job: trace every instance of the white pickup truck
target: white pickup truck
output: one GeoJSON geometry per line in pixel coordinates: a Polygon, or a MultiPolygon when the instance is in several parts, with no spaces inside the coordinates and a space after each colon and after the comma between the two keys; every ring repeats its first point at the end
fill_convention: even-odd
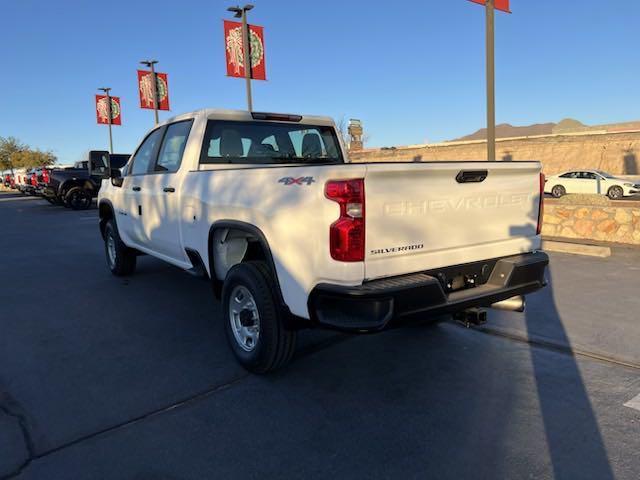
{"type": "MultiPolygon", "coordinates": [[[[229,343],[239,362],[251,371],[263,373],[283,366],[293,355],[297,330],[305,326],[322,326],[357,332],[380,330],[413,317],[430,317],[482,307],[523,309],[522,295],[543,288],[548,257],[539,250],[544,179],[539,162],[350,163],[332,119],[324,117],[221,110],[201,110],[174,117],[150,131],[122,170],[109,169],[99,194],[99,217],[108,266],[115,275],[129,275],[134,271],[137,255],[148,254],[182,268],[208,276],[221,303],[229,343]]],[[[108,163],[107,152],[94,162],[108,163]]]]}

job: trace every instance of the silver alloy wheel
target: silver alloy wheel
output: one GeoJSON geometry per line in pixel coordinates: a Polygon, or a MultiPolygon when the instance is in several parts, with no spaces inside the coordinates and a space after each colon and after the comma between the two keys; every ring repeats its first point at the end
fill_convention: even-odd
{"type": "Polygon", "coordinates": [[[561,186],[556,186],[552,189],[552,193],[555,198],[559,198],[559,197],[563,196],[564,192],[564,188],[561,186]]]}
{"type": "Polygon", "coordinates": [[[237,343],[245,351],[250,352],[254,350],[258,342],[260,331],[260,322],[259,313],[254,298],[248,289],[242,285],[238,285],[233,288],[230,296],[229,305],[229,319],[231,328],[237,343]]]}
{"type": "Polygon", "coordinates": [[[108,258],[110,267],[115,267],[117,254],[116,253],[116,248],[115,239],[114,239],[112,234],[107,235],[107,246],[108,258]]]}
{"type": "Polygon", "coordinates": [[[612,199],[617,199],[622,197],[624,193],[620,187],[615,186],[610,189],[609,196],[612,199]]]}

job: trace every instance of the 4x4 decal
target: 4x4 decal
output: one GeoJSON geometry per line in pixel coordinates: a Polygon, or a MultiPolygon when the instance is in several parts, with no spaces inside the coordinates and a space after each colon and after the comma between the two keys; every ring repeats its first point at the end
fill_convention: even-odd
{"type": "Polygon", "coordinates": [[[284,177],[278,180],[278,183],[282,183],[287,186],[292,185],[304,185],[302,184],[310,185],[315,182],[315,178],[308,176],[304,177],[296,177],[298,178],[290,177],[284,177]]]}

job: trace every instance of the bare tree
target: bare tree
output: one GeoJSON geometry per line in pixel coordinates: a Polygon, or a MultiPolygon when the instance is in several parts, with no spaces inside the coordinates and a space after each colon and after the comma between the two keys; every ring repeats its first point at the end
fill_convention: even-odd
{"type": "Polygon", "coordinates": [[[350,136],[348,130],[348,122],[345,115],[342,115],[340,119],[336,123],[336,129],[340,137],[343,144],[348,148],[350,143],[350,136]]]}

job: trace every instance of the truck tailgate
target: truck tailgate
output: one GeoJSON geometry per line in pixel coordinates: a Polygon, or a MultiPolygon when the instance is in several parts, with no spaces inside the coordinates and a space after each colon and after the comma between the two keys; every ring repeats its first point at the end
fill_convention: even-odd
{"type": "Polygon", "coordinates": [[[368,164],[365,179],[366,213],[365,278],[372,279],[421,271],[526,252],[539,248],[541,239],[536,234],[540,194],[540,162],[433,162],[435,163],[368,164]],[[487,177],[479,182],[485,172],[487,177]]]}

